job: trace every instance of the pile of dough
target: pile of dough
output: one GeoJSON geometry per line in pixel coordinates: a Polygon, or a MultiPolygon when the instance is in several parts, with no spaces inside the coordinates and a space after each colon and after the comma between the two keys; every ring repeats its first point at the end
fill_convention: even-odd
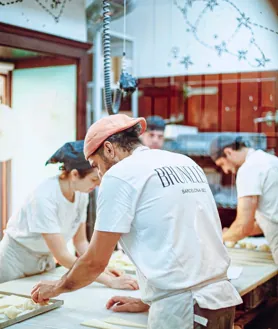
{"type": "Polygon", "coordinates": [[[256,245],[255,245],[252,243],[246,243],[246,249],[256,249],[256,245]]]}
{"type": "Polygon", "coordinates": [[[35,310],[39,308],[40,306],[40,305],[35,303],[33,300],[29,299],[28,299],[23,303],[22,308],[24,310],[35,310]]]}
{"type": "Polygon", "coordinates": [[[243,249],[246,248],[246,242],[240,241],[239,243],[238,241],[238,245],[241,246],[239,247],[243,249]]]}
{"type": "Polygon", "coordinates": [[[236,242],[232,241],[226,241],[225,243],[226,247],[231,248],[233,248],[235,246],[236,242]]]}
{"type": "Polygon", "coordinates": [[[11,306],[20,307],[29,299],[24,297],[14,295],[10,295],[0,299],[0,309],[2,309],[11,306]]]}
{"type": "Polygon", "coordinates": [[[12,319],[16,318],[19,314],[28,311],[32,311],[39,308],[40,306],[39,304],[35,304],[31,299],[19,296],[14,295],[10,295],[0,299],[0,313],[5,315],[9,318],[12,319]]]}
{"type": "Polygon", "coordinates": [[[121,328],[110,324],[105,322],[94,319],[86,321],[85,321],[81,323],[81,325],[89,327],[97,328],[102,329],[121,329],[121,328]]]}
{"type": "Polygon", "coordinates": [[[123,253],[123,252],[119,250],[113,254],[109,262],[108,267],[109,268],[115,268],[123,270],[132,271],[136,272],[136,268],[135,266],[128,257],[128,256],[123,253]]]}
{"type": "Polygon", "coordinates": [[[23,312],[23,310],[19,308],[18,308],[15,306],[10,306],[6,308],[5,307],[4,313],[9,319],[13,319],[17,317],[19,314],[23,312]]]}
{"type": "Polygon", "coordinates": [[[259,246],[259,250],[261,251],[268,252],[270,251],[270,247],[266,244],[262,244],[264,245],[259,246]]]}
{"type": "Polygon", "coordinates": [[[139,328],[147,328],[147,326],[145,325],[140,324],[132,322],[119,318],[113,317],[111,317],[105,320],[104,321],[111,324],[125,326],[139,328]]]}

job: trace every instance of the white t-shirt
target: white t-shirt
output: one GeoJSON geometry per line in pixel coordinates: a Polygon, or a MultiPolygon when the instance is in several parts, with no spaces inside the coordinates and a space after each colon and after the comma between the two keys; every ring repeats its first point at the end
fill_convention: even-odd
{"type": "Polygon", "coordinates": [[[245,161],[238,171],[236,181],[238,198],[248,196],[259,196],[259,204],[256,212],[256,216],[263,216],[271,221],[278,223],[278,158],[261,150],[250,149],[248,153],[245,161]]]}
{"type": "Polygon", "coordinates": [[[236,181],[238,198],[248,196],[259,196],[259,203],[255,215],[255,219],[262,230],[270,246],[274,261],[278,266],[278,158],[260,150],[255,151],[254,149],[249,149],[246,159],[242,166],[239,168],[236,181]]]}
{"type": "Polygon", "coordinates": [[[46,180],[40,185],[36,189],[27,199],[24,205],[9,219],[6,231],[10,236],[21,244],[34,251],[39,252],[50,252],[42,236],[42,233],[60,233],[67,242],[73,238],[81,223],[85,222],[87,217],[88,195],[85,193],[75,192],[75,199],[73,203],[66,199],[62,193],[59,182],[59,177],[55,176],[46,180]]]}
{"type": "Polygon", "coordinates": [[[223,244],[221,227],[217,209],[204,172],[194,161],[187,157],[182,155],[160,150],[151,150],[146,147],[139,147],[128,157],[116,164],[105,173],[99,190],[97,206],[97,217],[95,229],[99,231],[123,233],[120,242],[124,250],[133,261],[138,270],[138,277],[143,300],[148,303],[173,293],[190,289],[195,290],[194,296],[202,307],[214,309],[231,306],[241,303],[241,299],[233,287],[226,279],[226,275],[230,260],[223,244]],[[218,280],[222,282],[209,285],[209,283],[218,280]],[[196,289],[200,285],[204,285],[204,289],[196,289]]]}

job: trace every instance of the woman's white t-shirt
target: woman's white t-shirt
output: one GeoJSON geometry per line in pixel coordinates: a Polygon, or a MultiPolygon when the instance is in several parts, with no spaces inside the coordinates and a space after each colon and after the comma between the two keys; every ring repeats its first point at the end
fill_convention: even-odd
{"type": "Polygon", "coordinates": [[[81,223],[85,222],[87,217],[88,194],[79,192],[75,192],[75,199],[73,203],[66,199],[62,193],[59,182],[59,175],[48,179],[38,186],[34,192],[28,197],[24,205],[10,218],[5,232],[19,243],[36,252],[50,252],[42,236],[43,233],[49,234],[60,233],[64,238],[66,242],[72,239],[76,233],[81,223]]]}

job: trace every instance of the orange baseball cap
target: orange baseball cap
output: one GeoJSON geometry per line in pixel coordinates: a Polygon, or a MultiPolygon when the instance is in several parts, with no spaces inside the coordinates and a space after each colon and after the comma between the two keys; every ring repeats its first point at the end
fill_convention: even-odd
{"type": "Polygon", "coordinates": [[[141,123],[141,128],[140,135],[144,133],[146,129],[147,125],[146,121],[143,117],[135,118],[130,117],[124,114],[115,114],[117,115],[112,115],[103,118],[92,124],[87,132],[84,143],[84,154],[87,161],[89,156],[93,154],[102,144],[105,140],[114,134],[118,133],[132,127],[138,123],[141,123]]]}

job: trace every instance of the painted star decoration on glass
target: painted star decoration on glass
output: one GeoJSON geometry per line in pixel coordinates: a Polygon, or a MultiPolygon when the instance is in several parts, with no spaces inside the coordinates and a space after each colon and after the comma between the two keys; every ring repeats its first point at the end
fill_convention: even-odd
{"type": "Polygon", "coordinates": [[[226,42],[223,41],[220,45],[216,45],[215,48],[218,54],[218,56],[221,56],[223,53],[228,51],[226,46],[226,42]]]}
{"type": "Polygon", "coordinates": [[[208,8],[212,11],[213,11],[216,6],[219,6],[218,2],[216,1],[218,0],[208,0],[208,2],[206,6],[208,8]]]}
{"type": "Polygon", "coordinates": [[[186,0],[185,5],[185,6],[192,7],[192,5],[195,0],[186,0]]]}
{"type": "Polygon", "coordinates": [[[241,13],[241,16],[237,18],[238,23],[238,27],[246,26],[244,27],[249,28],[250,28],[250,24],[251,24],[250,18],[245,15],[245,13],[241,13]]]}
{"type": "Polygon", "coordinates": [[[238,50],[238,60],[246,60],[246,56],[248,52],[247,50],[238,50]]]}
{"type": "Polygon", "coordinates": [[[185,66],[185,69],[188,69],[190,65],[193,65],[194,64],[191,60],[190,56],[187,56],[183,57],[183,60],[179,62],[185,66]]]}
{"type": "MultiPolygon", "coordinates": [[[[239,61],[244,61],[249,65],[254,68],[267,66],[270,59],[266,58],[263,47],[258,42],[256,34],[256,29],[261,29],[278,35],[278,31],[262,25],[255,21],[240,9],[237,5],[235,0],[173,0],[174,4],[181,13],[186,25],[185,31],[191,34],[197,42],[208,49],[213,51],[220,57],[225,54],[234,57],[239,61]],[[219,30],[215,30],[211,35],[211,41],[207,36],[206,30],[204,26],[211,23],[214,15],[216,20],[223,15],[217,13],[219,7],[221,11],[223,7],[229,8],[231,13],[227,19],[227,23],[232,22],[225,27],[229,33],[226,33],[228,37],[224,39],[219,30]],[[239,43],[238,37],[242,39],[242,43],[239,43]],[[240,44],[240,48],[236,47],[240,44]]],[[[186,69],[193,64],[189,54],[183,57],[180,49],[179,53],[171,54],[179,63],[185,65],[186,69]]]]}
{"type": "Polygon", "coordinates": [[[51,7],[51,8],[55,9],[61,4],[61,0],[52,0],[51,7]]]}
{"type": "Polygon", "coordinates": [[[256,60],[258,64],[257,66],[260,67],[265,67],[266,63],[271,61],[269,60],[271,59],[267,59],[264,55],[262,58],[256,58],[256,60]]]}

